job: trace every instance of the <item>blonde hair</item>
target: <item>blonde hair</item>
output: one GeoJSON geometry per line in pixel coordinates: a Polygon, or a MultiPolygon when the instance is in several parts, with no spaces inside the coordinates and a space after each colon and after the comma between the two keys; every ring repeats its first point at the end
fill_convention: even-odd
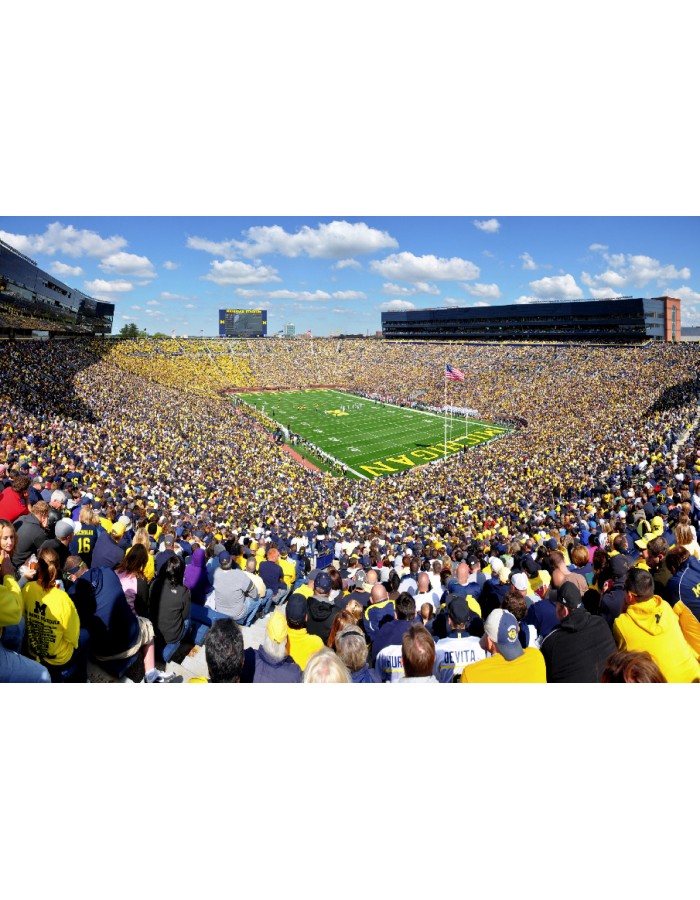
{"type": "Polygon", "coordinates": [[[361,603],[355,599],[350,599],[347,603],[345,610],[347,612],[354,618],[355,622],[359,622],[361,620],[363,613],[363,608],[361,603]]]}
{"type": "Polygon", "coordinates": [[[145,547],[146,550],[150,552],[151,544],[147,530],[144,528],[138,528],[136,531],[132,540],[132,546],[139,544],[145,547]]]}
{"type": "Polygon", "coordinates": [[[303,683],[351,683],[350,671],[334,652],[328,648],[322,648],[309,658],[304,672],[303,683]]]}
{"type": "Polygon", "coordinates": [[[79,520],[80,524],[95,525],[99,524],[99,517],[90,505],[86,505],[81,508],[79,515],[79,520]]]}
{"type": "Polygon", "coordinates": [[[689,525],[683,524],[678,524],[675,529],[675,535],[677,543],[683,546],[691,544],[693,540],[693,534],[689,525]]]}

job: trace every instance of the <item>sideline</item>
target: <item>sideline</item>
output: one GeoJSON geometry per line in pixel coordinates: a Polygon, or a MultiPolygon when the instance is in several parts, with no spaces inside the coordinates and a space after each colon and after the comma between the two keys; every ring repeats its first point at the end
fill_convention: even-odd
{"type": "MultiPolygon", "coordinates": [[[[410,407],[404,407],[356,394],[335,389],[328,389],[330,393],[335,393],[345,397],[352,396],[356,396],[360,399],[388,408],[417,413],[437,418],[443,422],[446,416],[429,411],[417,409],[410,407]]],[[[516,430],[503,425],[484,421],[475,417],[468,417],[470,423],[483,426],[484,427],[501,429],[503,433],[509,433],[516,430]]],[[[460,421],[462,417],[457,417],[460,421]]]]}

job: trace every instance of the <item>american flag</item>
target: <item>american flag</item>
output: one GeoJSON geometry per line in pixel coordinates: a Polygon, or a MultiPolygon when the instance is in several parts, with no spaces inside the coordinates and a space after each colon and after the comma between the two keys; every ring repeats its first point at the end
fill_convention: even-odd
{"type": "Polygon", "coordinates": [[[454,367],[449,364],[445,364],[445,376],[446,380],[463,381],[465,380],[465,376],[462,371],[454,367]]]}

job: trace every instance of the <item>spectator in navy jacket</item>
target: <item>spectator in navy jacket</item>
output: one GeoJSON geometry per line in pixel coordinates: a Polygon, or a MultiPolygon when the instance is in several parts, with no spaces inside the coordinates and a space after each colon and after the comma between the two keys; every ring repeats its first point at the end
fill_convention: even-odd
{"type": "Polygon", "coordinates": [[[113,524],[111,532],[102,532],[98,537],[93,550],[91,563],[92,567],[98,568],[103,567],[115,568],[123,559],[125,552],[119,545],[126,529],[124,525],[118,522],[113,524]]]}
{"type": "Polygon", "coordinates": [[[253,683],[297,683],[302,681],[302,670],[288,653],[288,627],[285,614],[281,610],[276,610],[267,623],[266,633],[263,642],[255,652],[255,657],[253,683]]]}

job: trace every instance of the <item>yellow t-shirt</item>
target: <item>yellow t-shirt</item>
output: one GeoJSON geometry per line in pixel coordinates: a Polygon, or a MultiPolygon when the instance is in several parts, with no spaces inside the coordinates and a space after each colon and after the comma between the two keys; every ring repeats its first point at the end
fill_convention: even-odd
{"type": "Polygon", "coordinates": [[[80,621],[75,605],[66,592],[56,587],[46,591],[36,582],[25,584],[22,593],[27,630],[28,647],[30,655],[36,660],[54,665],[65,665],[70,661],[79,641],[80,621]]]}
{"type": "Polygon", "coordinates": [[[288,634],[288,640],[289,654],[300,667],[304,671],[310,657],[324,646],[323,640],[318,635],[309,635],[306,628],[301,629],[289,629],[288,634]]]}
{"type": "Polygon", "coordinates": [[[292,587],[296,579],[296,564],[291,560],[280,556],[279,563],[283,571],[283,578],[288,587],[292,587]]]}
{"type": "Polygon", "coordinates": [[[0,584],[0,636],[3,630],[2,626],[16,625],[21,621],[23,610],[23,604],[20,589],[14,577],[6,574],[0,584]]]}
{"type": "Polygon", "coordinates": [[[539,650],[533,647],[527,647],[517,659],[510,661],[506,660],[501,654],[496,654],[484,660],[465,666],[460,681],[464,683],[546,683],[546,668],[543,655],[539,650]]]}

